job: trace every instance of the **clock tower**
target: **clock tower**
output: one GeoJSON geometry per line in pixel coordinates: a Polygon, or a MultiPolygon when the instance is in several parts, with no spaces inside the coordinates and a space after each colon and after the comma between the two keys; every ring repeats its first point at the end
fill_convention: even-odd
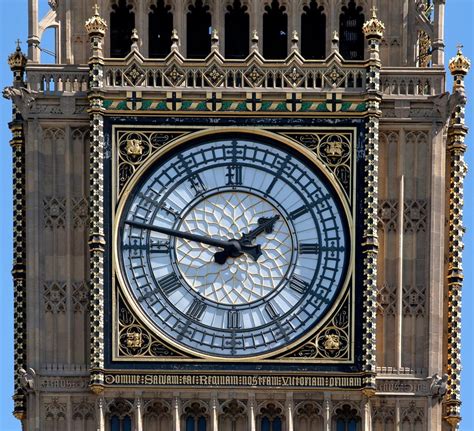
{"type": "Polygon", "coordinates": [[[25,430],[146,431],[286,431],[457,430],[460,419],[460,298],[462,283],[462,194],[465,171],[464,78],[471,66],[460,50],[448,64],[455,81],[451,95],[446,93],[443,36],[444,0],[384,3],[364,0],[308,1],[249,0],[49,1],[50,11],[39,21],[37,0],[29,0],[28,55],[19,48],[8,58],[15,81],[3,93],[13,101],[12,140],[14,174],[15,412],[25,430]],[[46,33],[54,33],[54,64],[44,64],[46,33]]]}

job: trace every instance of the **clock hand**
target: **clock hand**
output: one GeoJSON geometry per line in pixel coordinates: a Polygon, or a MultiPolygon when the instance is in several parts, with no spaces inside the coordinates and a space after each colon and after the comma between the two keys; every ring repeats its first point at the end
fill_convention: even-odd
{"type": "Polygon", "coordinates": [[[247,244],[256,238],[259,234],[263,232],[270,233],[273,231],[273,227],[276,222],[280,217],[278,214],[270,218],[263,217],[258,219],[258,226],[249,232],[243,235],[239,242],[247,244]]]}
{"type": "MultiPolygon", "coordinates": [[[[259,245],[252,245],[251,243],[258,235],[264,231],[268,233],[272,232],[275,222],[279,219],[280,215],[275,215],[274,217],[268,218],[261,217],[258,221],[258,226],[251,231],[246,234],[243,234],[241,239],[238,240],[239,247],[244,251],[247,248],[251,249],[251,252],[247,251],[246,253],[250,255],[255,261],[262,255],[261,246],[259,245]]],[[[214,258],[217,263],[224,263],[229,256],[236,257],[229,253],[229,249],[225,249],[222,251],[217,252],[214,254],[214,258]]]]}
{"type": "Polygon", "coordinates": [[[164,227],[131,221],[126,221],[127,224],[143,229],[145,229],[173,236],[222,248],[225,250],[227,256],[225,260],[215,258],[215,261],[220,264],[224,264],[228,256],[229,257],[237,257],[244,253],[249,254],[255,261],[262,253],[259,245],[241,244],[236,240],[221,240],[206,236],[199,235],[164,227]]]}

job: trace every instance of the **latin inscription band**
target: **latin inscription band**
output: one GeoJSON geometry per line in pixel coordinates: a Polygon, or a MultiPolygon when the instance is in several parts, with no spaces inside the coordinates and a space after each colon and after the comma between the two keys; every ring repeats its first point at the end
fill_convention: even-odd
{"type": "Polygon", "coordinates": [[[106,385],[115,386],[132,386],[136,385],[153,386],[197,386],[206,387],[210,386],[215,387],[273,387],[296,388],[360,388],[362,385],[362,377],[358,376],[353,377],[341,376],[286,376],[264,375],[220,375],[198,374],[106,374],[105,379],[106,385]]]}

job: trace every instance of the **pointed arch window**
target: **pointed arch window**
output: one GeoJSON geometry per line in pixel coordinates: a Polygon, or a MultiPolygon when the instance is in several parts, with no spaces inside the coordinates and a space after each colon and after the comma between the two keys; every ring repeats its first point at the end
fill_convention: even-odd
{"type": "Polygon", "coordinates": [[[189,11],[187,14],[187,58],[205,58],[210,53],[211,45],[211,15],[209,11],[209,6],[203,4],[203,0],[196,0],[195,3],[189,6],[189,11]]]}
{"type": "Polygon", "coordinates": [[[365,19],[362,11],[362,7],[356,5],[355,0],[350,0],[347,6],[342,6],[342,12],[340,15],[340,52],[343,57],[348,60],[363,60],[364,56],[364,37],[362,27],[365,19]]]}
{"type": "Polygon", "coordinates": [[[241,0],[234,0],[233,4],[227,7],[227,12],[225,16],[225,57],[231,59],[242,59],[248,56],[249,52],[249,16],[247,12],[247,6],[243,6],[241,0]]]}
{"type": "Polygon", "coordinates": [[[173,16],[171,12],[171,6],[165,4],[165,0],[156,0],[156,3],[151,5],[148,17],[149,17],[149,58],[164,58],[171,52],[171,37],[173,26],[173,16]]]}
{"type": "Polygon", "coordinates": [[[283,59],[287,57],[288,39],[288,16],[285,12],[285,7],[280,5],[279,0],[272,0],[271,4],[265,7],[265,12],[263,16],[263,56],[268,59],[283,59]]]}
{"type": "Polygon", "coordinates": [[[207,429],[207,422],[205,417],[203,416],[198,417],[192,416],[191,415],[186,417],[186,426],[185,430],[188,431],[206,431],[207,429]]]}
{"type": "Polygon", "coordinates": [[[132,10],[133,6],[128,4],[126,0],[117,0],[119,1],[112,5],[112,10],[110,16],[110,35],[111,57],[124,57],[131,51],[131,39],[132,31],[135,27],[135,15],[132,10]]]}
{"type": "Polygon", "coordinates": [[[115,415],[110,418],[110,431],[132,431],[132,424],[131,417],[127,415],[127,416],[123,417],[123,418],[116,415],[115,415]]]}
{"type": "Polygon", "coordinates": [[[301,17],[301,54],[307,59],[324,59],[326,56],[326,16],[324,13],[324,8],[317,3],[316,0],[311,0],[309,4],[303,8],[303,13],[301,17]]]}
{"type": "Polygon", "coordinates": [[[271,418],[266,416],[262,418],[261,423],[261,431],[282,431],[282,421],[280,417],[271,418]]]}
{"type": "Polygon", "coordinates": [[[260,431],[282,431],[282,408],[276,404],[270,403],[260,409],[261,416],[260,425],[260,431]]]}
{"type": "Polygon", "coordinates": [[[336,428],[335,426],[336,431],[360,431],[361,420],[357,413],[357,410],[346,404],[340,408],[336,410],[335,422],[336,428]]]}

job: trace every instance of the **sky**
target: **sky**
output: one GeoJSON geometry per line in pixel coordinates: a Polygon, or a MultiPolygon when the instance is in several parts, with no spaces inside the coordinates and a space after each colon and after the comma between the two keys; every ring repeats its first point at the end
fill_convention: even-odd
{"type": "MultiPolygon", "coordinates": [[[[463,371],[462,376],[462,416],[461,431],[474,431],[474,270],[474,149],[471,148],[474,144],[474,0],[447,0],[445,29],[446,63],[456,52],[456,45],[461,42],[464,46],[464,54],[473,61],[473,69],[466,79],[468,102],[466,119],[467,125],[473,128],[472,135],[468,135],[466,142],[468,148],[466,159],[471,169],[465,182],[465,198],[464,219],[466,227],[464,261],[463,317],[462,350],[463,371]]],[[[0,227],[0,304],[1,349],[0,354],[0,431],[21,431],[20,422],[12,416],[13,404],[11,398],[13,390],[13,292],[11,276],[12,258],[12,188],[10,134],[7,124],[11,117],[11,102],[0,97],[0,227]]],[[[17,38],[24,42],[27,37],[27,0],[0,0],[0,90],[12,83],[12,76],[7,63],[7,57],[15,48],[17,38]]],[[[452,81],[448,78],[447,90],[452,89],[452,81]]],[[[26,44],[22,43],[23,49],[26,50],[26,44]]]]}

